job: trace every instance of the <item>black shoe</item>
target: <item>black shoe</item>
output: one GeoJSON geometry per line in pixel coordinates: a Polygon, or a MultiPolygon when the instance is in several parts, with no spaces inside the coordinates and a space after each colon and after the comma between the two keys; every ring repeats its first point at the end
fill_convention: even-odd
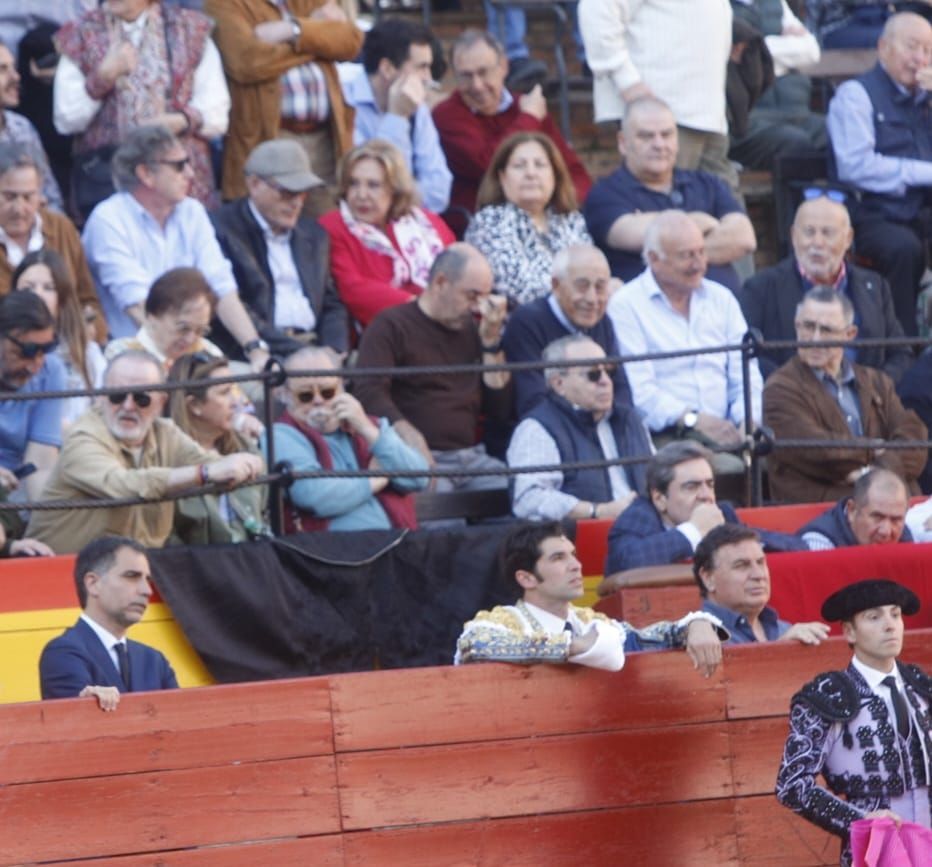
{"type": "Polygon", "coordinates": [[[505,82],[509,89],[517,92],[526,93],[533,89],[536,85],[541,84],[546,80],[548,73],[547,66],[541,61],[527,57],[521,57],[509,62],[509,73],[505,82]]]}

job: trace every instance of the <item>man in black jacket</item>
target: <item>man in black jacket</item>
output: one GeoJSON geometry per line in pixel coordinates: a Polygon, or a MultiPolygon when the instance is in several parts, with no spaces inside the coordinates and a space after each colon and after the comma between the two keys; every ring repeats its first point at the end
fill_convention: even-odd
{"type": "MultiPolygon", "coordinates": [[[[738,297],[749,327],[758,329],[766,340],[792,340],[796,339],[795,320],[796,308],[805,293],[816,285],[827,285],[847,296],[853,304],[858,335],[863,339],[904,337],[903,329],[895,314],[889,284],[877,273],[845,261],[845,255],[854,238],[848,212],[841,195],[831,190],[814,189],[806,192],[809,196],[798,208],[792,228],[793,255],[751,277],[744,285],[738,297]]],[[[866,366],[881,369],[897,382],[913,359],[907,347],[865,347],[856,349],[855,362],[866,366]]],[[[793,357],[795,349],[768,349],[758,359],[764,378],[793,357]]]]}
{"type": "MultiPolygon", "coordinates": [[[[211,216],[223,251],[232,263],[241,298],[253,320],[260,337],[273,354],[285,356],[308,344],[326,345],[342,354],[348,347],[348,320],[346,311],[337,294],[329,272],[329,238],[314,220],[301,214],[308,190],[323,183],[312,171],[305,151],[292,140],[277,139],[264,142],[253,150],[245,165],[247,196],[227,203],[211,216]]],[[[214,340],[234,358],[239,354],[221,331],[214,340]]]]}

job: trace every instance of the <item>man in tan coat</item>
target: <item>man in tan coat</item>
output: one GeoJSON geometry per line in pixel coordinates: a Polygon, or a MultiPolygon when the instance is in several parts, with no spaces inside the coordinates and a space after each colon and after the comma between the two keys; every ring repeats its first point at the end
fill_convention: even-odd
{"type": "MultiPolygon", "coordinates": [[[[882,371],[850,362],[845,346],[817,347],[802,345],[797,349],[797,355],[770,376],[763,392],[763,422],[774,431],[777,447],[768,460],[773,499],[797,502],[836,500],[851,494],[856,481],[873,466],[882,466],[897,473],[918,494],[916,480],[926,464],[926,448],[892,450],[884,448],[885,440],[926,440],[928,430],[915,413],[905,409],[896,394],[892,380],[882,371]],[[821,440],[870,439],[879,441],[876,447],[802,448],[780,449],[780,440],[799,438],[821,440]]],[[[806,294],[797,309],[795,324],[798,341],[852,341],[857,333],[850,300],[829,287],[817,286],[806,294]]]]}
{"type": "Polygon", "coordinates": [[[246,195],[243,167],[248,154],[261,142],[281,136],[297,138],[308,153],[314,173],[333,186],[337,161],[352,146],[353,114],[344,101],[334,62],[353,60],[361,49],[363,34],[334,0],[205,0],[204,9],[216,21],[215,39],[223,60],[232,102],[229,132],[225,141],[222,194],[228,200],[246,195]]]}

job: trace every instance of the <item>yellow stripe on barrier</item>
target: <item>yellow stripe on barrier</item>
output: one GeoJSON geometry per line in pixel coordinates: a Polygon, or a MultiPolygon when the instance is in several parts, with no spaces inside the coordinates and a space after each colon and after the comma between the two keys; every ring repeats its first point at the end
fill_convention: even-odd
{"type": "MultiPolygon", "coordinates": [[[[38,661],[45,644],[75,622],[81,611],[75,607],[0,614],[0,703],[39,700],[38,661]]],[[[210,685],[214,681],[176,623],[168,606],[163,603],[154,603],[149,606],[142,621],[131,629],[130,637],[156,648],[163,652],[169,660],[182,687],[210,685]]]]}

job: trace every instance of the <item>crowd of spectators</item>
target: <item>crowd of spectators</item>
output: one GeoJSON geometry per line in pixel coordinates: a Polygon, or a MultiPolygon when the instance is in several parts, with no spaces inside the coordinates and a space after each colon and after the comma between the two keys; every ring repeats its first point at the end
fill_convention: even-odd
{"type": "MultiPolygon", "coordinates": [[[[828,111],[840,185],[807,188],[793,220],[791,256],[742,281],[761,236],[738,195],[732,158],[760,166],[794,149],[804,111],[811,148],[824,147],[824,119],[788,96],[799,67],[816,61],[825,34],[781,0],[737,3],[736,19],[760,31],[754,49],[770,58],[769,94],[729,139],[728,77],[752,49],[725,3],[677,14],[673,0],[579,4],[579,51],[593,80],[594,119],[618,122],[619,167],[595,182],[556,125],[506,14],[507,50],[492,31],[466,30],[448,48],[452,91],[437,96],[443,49],[427,26],[385,16],[364,31],[338,1],[167,3],[160,0],[110,0],[50,11],[54,50],[38,66],[51,90],[46,124],[18,115],[17,45],[38,25],[26,12],[0,56],[0,373],[7,392],[0,432],[1,478],[10,497],[34,500],[153,496],[209,485],[178,501],[67,513],[37,510],[14,535],[65,553],[107,532],[147,543],[235,542],[268,534],[268,494],[263,485],[226,489],[263,473],[266,443],[298,471],[385,470],[385,476],[298,479],[284,494],[287,529],[415,526],[411,492],[508,489],[515,517],[535,519],[613,518],[608,571],[690,557],[710,529],[737,519],[714,495],[714,476],[744,473],[748,439],[763,422],[779,440],[826,440],[829,449],[775,449],[768,462],[770,496],[785,502],[839,500],[842,517],[858,511],[864,479],[883,469],[916,494],[924,480],[926,449],[886,447],[928,436],[914,392],[901,403],[895,384],[917,382],[908,346],[768,349],[744,371],[739,351],[701,352],[740,343],[750,326],[777,341],[913,335],[921,265],[891,251],[885,238],[924,238],[926,174],[932,164],[926,83],[932,86],[932,26],[914,13],[895,14],[877,27],[878,64],[840,88],[828,111]],[[274,356],[287,375],[274,400],[274,430],[265,430],[255,409],[262,390],[225,381],[236,374],[262,371],[274,356]],[[117,391],[95,398],[23,400],[29,393],[104,386],[117,391]],[[534,370],[443,372],[444,366],[542,361],[534,370]],[[59,165],[49,131],[73,137],[70,165],[59,165]],[[351,376],[351,367],[423,369],[422,373],[351,376]],[[166,393],[160,383],[205,382],[166,393]],[[667,354],[618,365],[613,357],[667,354]],[[392,470],[442,472],[392,477],[392,470]],[[837,445],[868,438],[872,447],[837,445]]],[[[804,543],[763,534],[763,545],[780,550],[804,543]]],[[[822,23],[842,20],[813,3],[822,23]]]]}

